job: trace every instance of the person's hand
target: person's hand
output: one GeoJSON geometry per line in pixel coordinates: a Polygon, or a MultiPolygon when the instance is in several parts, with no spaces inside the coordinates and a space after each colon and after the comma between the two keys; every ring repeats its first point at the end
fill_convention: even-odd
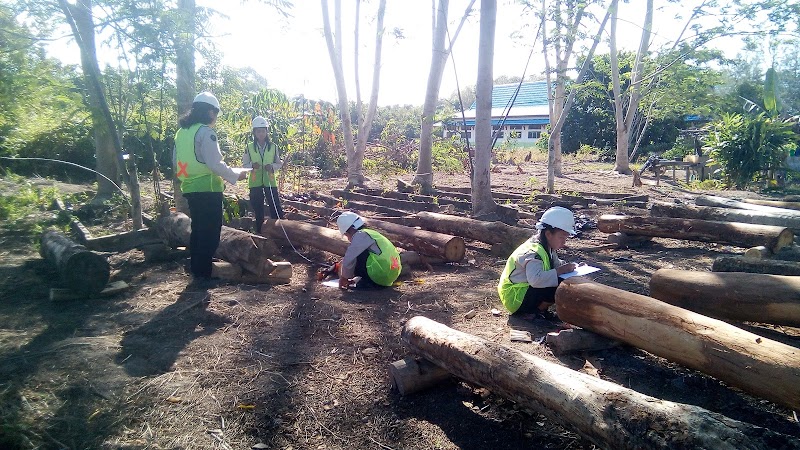
{"type": "Polygon", "coordinates": [[[563,274],[571,272],[575,270],[577,266],[575,263],[568,263],[561,266],[560,266],[556,269],[557,275],[563,275],[563,274]]]}
{"type": "Polygon", "coordinates": [[[267,172],[272,173],[274,172],[274,168],[273,168],[272,164],[268,164],[264,166],[264,168],[267,172]]]}
{"type": "Polygon", "coordinates": [[[260,168],[260,164],[256,162],[253,162],[251,165],[254,170],[258,170],[260,168]]]}
{"type": "Polygon", "coordinates": [[[347,278],[340,277],[339,280],[339,288],[342,289],[348,289],[351,283],[351,279],[347,278]]]}
{"type": "Polygon", "coordinates": [[[247,170],[238,174],[238,179],[239,181],[244,180],[247,178],[248,174],[247,170]]]}

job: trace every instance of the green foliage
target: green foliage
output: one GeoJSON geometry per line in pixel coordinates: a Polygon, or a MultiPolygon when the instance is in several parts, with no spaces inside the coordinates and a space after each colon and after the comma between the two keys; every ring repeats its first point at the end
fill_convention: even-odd
{"type": "Polygon", "coordinates": [[[718,165],[720,174],[726,182],[738,188],[744,188],[761,169],[779,167],[787,157],[790,150],[796,146],[797,136],[791,129],[790,125],[781,121],[767,117],[764,112],[754,117],[750,117],[737,114],[723,114],[720,120],[711,124],[709,136],[706,143],[712,160],[718,165]]]}
{"type": "Polygon", "coordinates": [[[0,194],[0,220],[5,231],[28,242],[35,242],[42,230],[51,225],[65,225],[69,223],[69,216],[44,213],[52,204],[58,196],[58,191],[52,187],[43,188],[35,186],[19,175],[9,174],[0,181],[3,185],[4,194],[0,194]]]}
{"type": "Polygon", "coordinates": [[[236,195],[223,195],[223,223],[229,224],[233,219],[241,217],[241,210],[240,203],[241,199],[236,195]]]}
{"type": "Polygon", "coordinates": [[[432,165],[434,170],[452,174],[463,172],[466,154],[463,147],[463,144],[458,136],[454,136],[444,139],[439,139],[435,138],[432,145],[432,165]]]}

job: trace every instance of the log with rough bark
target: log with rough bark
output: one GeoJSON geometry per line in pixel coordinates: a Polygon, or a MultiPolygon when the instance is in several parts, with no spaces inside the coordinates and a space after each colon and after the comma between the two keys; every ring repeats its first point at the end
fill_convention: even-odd
{"type": "MultiPolygon", "coordinates": [[[[648,297],[607,286],[574,276],[561,283],[556,292],[556,306],[559,319],[613,339],[621,341],[672,361],[707,374],[750,393],[794,409],[800,408],[800,349],[761,337],[724,322],[648,297]]],[[[691,293],[688,287],[684,292],[691,293]]]]}
{"type": "MultiPolygon", "coordinates": [[[[349,200],[346,203],[346,208],[363,212],[372,212],[397,217],[409,214],[409,211],[383,206],[349,200]]],[[[317,193],[310,194],[314,200],[322,201],[329,207],[344,208],[342,200],[338,198],[317,193]]]]}
{"type": "Polygon", "coordinates": [[[745,251],[743,255],[745,258],[760,259],[772,259],[786,261],[800,261],[800,247],[793,245],[789,247],[786,247],[775,253],[764,246],[759,246],[753,247],[745,251]]]}
{"type": "Polygon", "coordinates": [[[354,192],[373,196],[418,202],[422,202],[440,205],[451,205],[458,210],[465,211],[470,211],[472,206],[470,202],[461,200],[448,199],[441,196],[433,196],[411,193],[406,193],[388,190],[361,188],[355,188],[354,192]]]}
{"type": "Polygon", "coordinates": [[[617,248],[639,248],[652,242],[652,236],[641,236],[631,235],[620,232],[616,232],[608,235],[607,240],[609,243],[616,244],[617,248]]]}
{"type": "Polygon", "coordinates": [[[650,295],[665,302],[709,316],[724,319],[794,326],[800,325],[800,277],[738,272],[701,272],[670,269],[659,269],[652,277],[650,283],[650,295]]]}
{"type": "Polygon", "coordinates": [[[83,296],[89,296],[100,293],[107,285],[110,275],[110,267],[108,261],[102,256],[88,250],[82,245],[76,243],[57,230],[48,230],[41,235],[40,250],[41,256],[55,266],[64,285],[76,293],[83,296]]]}
{"type": "Polygon", "coordinates": [[[86,239],[85,245],[89,250],[122,252],[148,245],[157,244],[162,242],[153,228],[144,228],[139,230],[91,238],[86,239]]]}
{"type": "Polygon", "coordinates": [[[452,377],[450,373],[438,366],[424,359],[420,358],[407,357],[391,363],[389,369],[389,374],[392,385],[402,396],[410,395],[432,387],[452,377]]]}
{"type": "MultiPolygon", "coordinates": [[[[340,256],[344,255],[349,245],[348,241],[341,236],[339,232],[330,228],[299,222],[269,219],[265,221],[262,232],[278,240],[285,240],[287,234],[290,241],[296,245],[306,245],[340,256]]],[[[400,253],[401,264],[406,268],[416,264],[429,269],[430,264],[444,262],[436,258],[427,258],[414,251],[405,251],[400,253]]]]}
{"type": "Polygon", "coordinates": [[[696,406],[671,402],[647,396],[599,378],[584,374],[520,351],[451,328],[423,317],[414,317],[405,324],[401,336],[412,350],[441,367],[465,380],[485,387],[496,393],[532,409],[573,430],[602,448],[625,449],[643,449],[706,448],[722,449],[800,447],[797,439],[728,418],[696,406]]]}
{"type": "Polygon", "coordinates": [[[792,244],[794,236],[789,228],[773,226],[730,222],[708,221],[697,219],[687,219],[635,216],[603,215],[598,220],[598,229],[606,233],[623,232],[628,234],[708,242],[725,243],[742,247],[750,247],[758,245],[764,245],[775,251],[792,244]]]}
{"type": "Polygon", "coordinates": [[[348,201],[352,200],[357,201],[368,202],[377,205],[409,211],[417,212],[418,211],[432,211],[437,212],[447,208],[431,203],[386,198],[377,196],[362,194],[355,192],[343,190],[332,190],[331,193],[334,197],[339,197],[348,201]]]}
{"type": "Polygon", "coordinates": [[[682,204],[663,202],[653,202],[650,211],[652,216],[695,219],[716,221],[745,223],[789,227],[795,231],[800,230],[800,217],[782,214],[744,209],[740,209],[682,204]]]}
{"type": "Polygon", "coordinates": [[[403,224],[407,226],[419,226],[424,229],[437,232],[451,234],[491,244],[508,243],[516,247],[529,238],[536,232],[532,229],[513,226],[498,221],[490,222],[452,215],[428,212],[421,212],[402,218],[388,218],[383,220],[403,224]]]}
{"type": "Polygon", "coordinates": [[[768,206],[785,209],[796,210],[800,210],[800,202],[796,201],[776,201],[772,200],[750,199],[743,199],[743,202],[756,205],[768,206]]]}
{"type": "MultiPolygon", "coordinates": [[[[223,226],[220,235],[220,243],[214,256],[218,258],[240,266],[245,270],[254,274],[263,273],[270,258],[276,258],[279,254],[279,250],[272,240],[263,237],[225,226],[223,226]]],[[[191,230],[191,219],[183,213],[173,213],[159,218],[156,224],[157,233],[167,244],[174,248],[189,245],[191,230]]]]}
{"type": "Polygon", "coordinates": [[[380,220],[372,218],[366,220],[366,225],[379,231],[397,246],[426,255],[437,257],[449,262],[461,261],[465,255],[466,246],[463,237],[431,231],[418,229],[380,220]]]}
{"type": "Polygon", "coordinates": [[[723,256],[715,259],[712,265],[712,272],[740,272],[760,274],[767,274],[793,276],[800,276],[800,266],[797,262],[766,259],[749,258],[741,256],[723,256]]]}
{"type": "Polygon", "coordinates": [[[788,209],[769,206],[758,205],[716,196],[708,196],[702,195],[695,198],[695,203],[700,206],[712,206],[739,209],[744,209],[784,215],[791,217],[800,217],[800,211],[797,211],[788,209]]]}

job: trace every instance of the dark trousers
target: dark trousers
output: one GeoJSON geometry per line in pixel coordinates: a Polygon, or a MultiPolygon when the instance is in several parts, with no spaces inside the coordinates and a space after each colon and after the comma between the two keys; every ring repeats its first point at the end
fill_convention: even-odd
{"type": "Polygon", "coordinates": [[[212,258],[219,245],[223,216],[223,194],[219,192],[195,192],[183,194],[188,202],[191,218],[191,231],[189,248],[191,257],[190,270],[195,277],[210,278],[212,273],[212,258]]]}
{"type": "Polygon", "coordinates": [[[367,262],[370,252],[368,249],[362,252],[357,258],[354,274],[356,276],[362,277],[357,286],[359,288],[375,289],[384,288],[387,286],[378,285],[369,277],[367,269],[367,262]]]}
{"type": "MultiPolygon", "coordinates": [[[[539,312],[539,306],[543,303],[555,303],[555,294],[557,287],[535,288],[529,287],[526,292],[524,299],[520,307],[514,314],[534,314],[539,312]]],[[[561,280],[559,277],[559,284],[561,280]]]]}
{"type": "Polygon", "coordinates": [[[250,201],[254,212],[256,224],[256,233],[260,233],[265,214],[264,207],[265,199],[267,207],[267,213],[271,219],[283,219],[284,216],[277,187],[263,187],[250,188],[250,201]]]}

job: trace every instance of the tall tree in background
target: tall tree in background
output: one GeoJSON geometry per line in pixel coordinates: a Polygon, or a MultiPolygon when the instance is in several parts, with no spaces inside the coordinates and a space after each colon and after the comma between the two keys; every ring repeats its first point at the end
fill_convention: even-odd
{"type": "MultiPolygon", "coordinates": [[[[542,0],[542,29],[552,23],[553,28],[544,31],[544,35],[550,37],[543,40],[542,46],[545,58],[548,92],[550,100],[550,123],[554,124],[563,113],[566,100],[567,71],[570,69],[569,65],[574,53],[574,47],[581,34],[582,21],[587,17],[586,8],[597,1],[567,0],[560,0],[550,1],[542,0]],[[555,65],[551,68],[549,54],[553,54],[555,65]],[[555,80],[551,79],[551,74],[555,74],[555,80]]],[[[555,156],[554,163],[554,172],[556,176],[561,176],[563,171],[561,143],[561,131],[551,129],[550,133],[553,139],[555,156]]]]}
{"type": "Polygon", "coordinates": [[[432,46],[431,63],[429,72],[423,109],[420,139],[419,157],[416,174],[412,183],[420,185],[422,192],[427,193],[432,192],[433,178],[432,154],[433,132],[433,125],[437,107],[442,78],[448,57],[464,23],[472,10],[475,0],[470,1],[452,38],[446,43],[448,27],[449,0],[434,0],[432,14],[432,46]]]}
{"type": "Polygon", "coordinates": [[[471,182],[472,206],[472,213],[473,217],[490,216],[495,213],[497,205],[493,199],[491,191],[490,170],[492,143],[492,128],[491,119],[493,80],[493,64],[497,6],[496,0],[481,0],[480,13],[480,32],[478,54],[478,70],[476,86],[475,152],[474,173],[471,182]]]}
{"type": "Polygon", "coordinates": [[[653,0],[646,0],[646,11],[641,33],[640,43],[632,70],[629,89],[625,98],[620,86],[619,62],[617,48],[617,24],[618,0],[612,0],[612,14],[610,28],[610,55],[612,80],[613,86],[617,144],[614,170],[619,173],[631,173],[629,162],[629,140],[634,117],[638,112],[641,95],[644,66],[644,60],[648,53],[650,38],[652,32],[653,10],[653,0]]]}

